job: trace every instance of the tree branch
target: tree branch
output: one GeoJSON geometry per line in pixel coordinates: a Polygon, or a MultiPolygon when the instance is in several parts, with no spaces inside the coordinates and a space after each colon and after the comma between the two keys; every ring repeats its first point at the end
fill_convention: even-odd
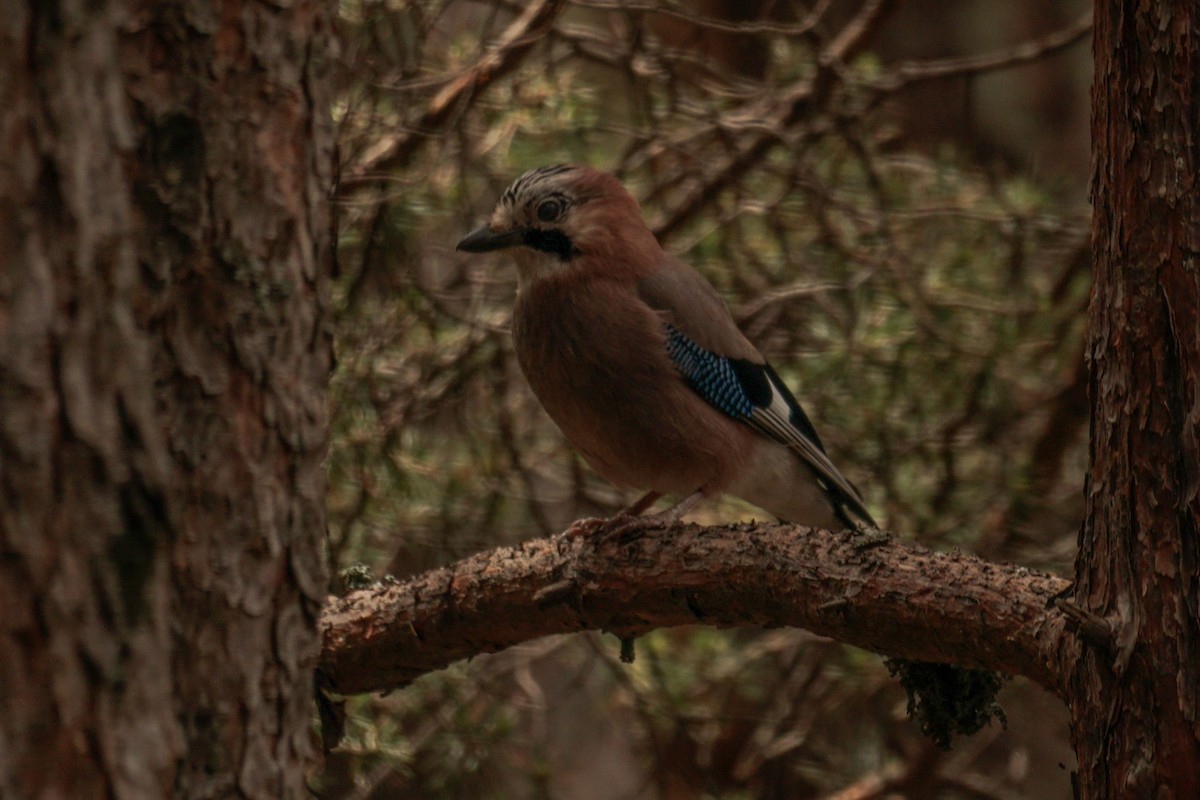
{"type": "Polygon", "coordinates": [[[666,218],[653,227],[655,235],[661,239],[668,238],[707,206],[739,176],[746,174],[784,140],[781,134],[814,115],[813,106],[822,106],[826,103],[838,66],[854,57],[897,5],[897,0],[867,0],[857,13],[819,53],[817,61],[820,68],[814,77],[801,79],[794,85],[766,101],[759,100],[738,116],[753,121],[760,130],[747,145],[742,146],[717,169],[705,176],[681,202],[677,203],[666,218]]]}
{"type": "Polygon", "coordinates": [[[659,628],[698,623],[719,626],[799,627],[880,653],[1025,676],[1053,691],[1060,691],[1057,664],[1065,619],[1051,599],[1066,589],[1067,581],[1048,574],[957,553],[935,553],[892,541],[865,549],[854,535],[773,524],[702,527],[682,524],[644,532],[627,541],[557,536],[481,553],[406,581],[355,592],[331,602],[322,616],[321,678],[327,688],[342,695],[393,689],[458,660],[552,634],[602,629],[626,639],[659,628]]]}
{"type": "Polygon", "coordinates": [[[898,64],[877,84],[877,88],[887,92],[893,92],[912,83],[973,75],[1010,68],[1033,62],[1072,46],[1086,37],[1092,31],[1092,12],[1090,8],[1068,27],[1035,40],[1028,41],[991,53],[960,58],[921,62],[917,61],[898,64]]]}
{"type": "Polygon", "coordinates": [[[430,101],[417,121],[410,127],[378,140],[341,179],[339,190],[343,195],[352,187],[365,182],[377,180],[409,161],[419,145],[447,127],[496,81],[516,69],[531,49],[550,28],[565,4],[565,0],[533,0],[505,30],[494,44],[488,48],[471,64],[445,83],[430,101]]]}

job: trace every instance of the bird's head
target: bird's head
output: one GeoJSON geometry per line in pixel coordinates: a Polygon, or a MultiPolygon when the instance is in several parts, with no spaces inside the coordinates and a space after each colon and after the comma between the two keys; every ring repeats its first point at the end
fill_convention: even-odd
{"type": "Polygon", "coordinates": [[[606,256],[615,263],[638,263],[638,249],[658,253],[657,242],[643,221],[637,203],[616,179],[606,173],[585,166],[557,165],[531,170],[520,177],[505,190],[486,224],[463,238],[457,245],[457,250],[475,253],[509,249],[517,263],[522,284],[531,283],[541,278],[587,262],[594,256],[606,256]]]}

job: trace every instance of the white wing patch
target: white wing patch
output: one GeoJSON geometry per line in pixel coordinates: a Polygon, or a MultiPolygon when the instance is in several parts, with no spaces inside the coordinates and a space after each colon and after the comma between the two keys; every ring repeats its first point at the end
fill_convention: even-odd
{"type": "Polygon", "coordinates": [[[768,380],[773,394],[770,404],[764,407],[756,406],[751,412],[747,422],[766,436],[779,442],[795,452],[814,469],[820,480],[846,500],[846,507],[858,518],[872,527],[878,527],[871,516],[858,492],[833,464],[823,450],[791,422],[792,409],[772,378],[768,380]]]}

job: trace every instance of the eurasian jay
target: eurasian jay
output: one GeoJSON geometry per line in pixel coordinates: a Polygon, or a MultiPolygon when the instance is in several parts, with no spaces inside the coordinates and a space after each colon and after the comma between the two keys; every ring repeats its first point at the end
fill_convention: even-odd
{"type": "Polygon", "coordinates": [[[617,516],[626,524],[665,494],[685,498],[657,517],[676,520],[703,498],[727,491],[786,521],[823,528],[876,527],[857,490],[829,460],[812,424],[780,377],[738,328],[716,290],[698,272],[665,253],[642,218],[637,202],[612,176],[586,166],[558,165],[535,169],[518,178],[501,196],[487,224],[460,240],[456,249],[473,253],[508,249],[518,268],[518,290],[513,316],[513,337],[520,367],[544,408],[597,474],[616,485],[648,492],[617,516]]]}

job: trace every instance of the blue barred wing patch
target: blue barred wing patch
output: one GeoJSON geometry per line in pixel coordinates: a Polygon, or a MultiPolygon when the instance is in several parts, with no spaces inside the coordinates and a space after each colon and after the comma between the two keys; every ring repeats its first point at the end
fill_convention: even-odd
{"type": "Polygon", "coordinates": [[[754,408],[753,404],[729,359],[717,355],[703,348],[677,329],[667,324],[667,353],[691,388],[707,402],[730,417],[742,421],[748,420],[754,408]]]}

